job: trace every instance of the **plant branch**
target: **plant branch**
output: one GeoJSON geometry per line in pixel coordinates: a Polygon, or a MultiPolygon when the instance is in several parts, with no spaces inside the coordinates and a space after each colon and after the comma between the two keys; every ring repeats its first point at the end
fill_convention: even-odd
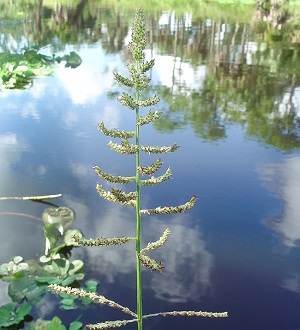
{"type": "Polygon", "coordinates": [[[116,138],[125,139],[133,138],[135,134],[135,132],[128,132],[122,131],[115,129],[108,129],[105,127],[103,122],[98,125],[99,129],[104,135],[116,138]]]}
{"type": "Polygon", "coordinates": [[[50,195],[34,196],[16,197],[0,197],[0,200],[37,200],[52,199],[57,198],[62,196],[62,194],[56,194],[54,195],[50,195]]]}
{"type": "Polygon", "coordinates": [[[182,213],[187,210],[191,208],[195,205],[196,201],[196,197],[192,197],[191,200],[186,203],[185,204],[172,207],[167,206],[165,207],[158,207],[154,209],[144,209],[140,211],[143,214],[153,215],[158,214],[165,214],[182,213]]]}
{"type": "Polygon", "coordinates": [[[159,119],[162,113],[162,112],[157,110],[153,113],[150,109],[145,117],[140,116],[137,121],[137,123],[140,127],[141,126],[151,123],[149,122],[154,122],[158,119],[159,119]]]}
{"type": "Polygon", "coordinates": [[[147,247],[143,249],[139,252],[142,254],[149,252],[152,250],[156,249],[160,247],[166,242],[168,237],[169,237],[171,233],[168,227],[164,232],[160,239],[154,242],[148,243],[147,247]]]}
{"type": "Polygon", "coordinates": [[[90,330],[103,330],[113,328],[121,327],[133,322],[138,322],[138,319],[135,319],[131,320],[122,320],[112,321],[108,321],[101,323],[86,325],[85,327],[90,330]]]}
{"type": "Polygon", "coordinates": [[[96,293],[92,292],[86,292],[85,290],[74,288],[68,287],[64,287],[56,284],[52,284],[47,287],[57,293],[64,293],[66,294],[78,296],[82,298],[88,298],[92,300],[93,302],[101,304],[110,306],[110,307],[118,309],[127,314],[135,318],[137,317],[137,314],[130,310],[130,309],[119,304],[114,301],[108,299],[101,295],[97,295],[96,293]]]}
{"type": "Polygon", "coordinates": [[[109,201],[117,203],[121,205],[126,205],[134,207],[136,206],[136,199],[137,193],[135,192],[126,193],[118,189],[113,188],[111,192],[109,191],[104,190],[101,185],[97,184],[96,188],[100,196],[105,199],[109,201]]]}
{"type": "Polygon", "coordinates": [[[126,184],[134,181],[135,179],[135,177],[134,177],[114,176],[108,173],[103,172],[99,167],[95,165],[94,168],[94,169],[100,178],[102,178],[102,179],[112,183],[119,183],[126,184]]]}
{"type": "Polygon", "coordinates": [[[140,146],[140,149],[145,152],[152,153],[165,153],[172,152],[176,151],[179,147],[176,143],[171,146],[154,147],[152,146],[140,146]]]}
{"type": "Polygon", "coordinates": [[[154,173],[161,167],[163,163],[162,163],[161,159],[157,159],[155,163],[145,167],[141,166],[138,167],[138,171],[139,171],[141,175],[150,175],[154,173]]]}
{"type": "Polygon", "coordinates": [[[152,177],[149,179],[145,180],[141,180],[141,185],[144,186],[148,186],[152,185],[159,184],[171,178],[172,173],[171,172],[170,168],[168,168],[165,174],[161,176],[154,178],[156,177],[152,177]]]}
{"type": "Polygon", "coordinates": [[[136,240],[136,238],[128,237],[123,237],[119,238],[115,237],[111,238],[104,238],[86,239],[81,237],[77,235],[74,235],[73,237],[76,243],[77,243],[84,246],[102,246],[117,245],[121,245],[129,242],[133,240],[136,240]]]}
{"type": "Polygon", "coordinates": [[[160,316],[187,316],[189,317],[194,316],[199,317],[218,318],[223,318],[228,317],[228,312],[212,312],[194,311],[175,311],[171,312],[163,312],[152,314],[148,314],[143,316],[143,318],[146,318],[160,316]]]}

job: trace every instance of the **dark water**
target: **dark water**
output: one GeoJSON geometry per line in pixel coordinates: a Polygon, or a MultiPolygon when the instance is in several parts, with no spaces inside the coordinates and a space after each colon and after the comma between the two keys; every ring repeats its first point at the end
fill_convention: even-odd
{"type": "MultiPolygon", "coordinates": [[[[163,274],[143,272],[144,313],[178,310],[229,311],[229,319],[171,318],[155,318],[145,321],[145,329],[284,329],[295,330],[300,328],[300,133],[300,69],[299,42],[293,32],[296,27],[288,20],[280,30],[277,22],[262,23],[252,8],[237,22],[221,17],[209,17],[189,13],[146,12],[150,41],[146,56],[156,58],[156,65],[151,73],[151,92],[161,95],[160,107],[164,112],[162,120],[141,130],[142,144],[163,145],[180,144],[178,152],[163,157],[164,167],[172,167],[173,179],[159,186],[142,190],[143,208],[185,203],[195,193],[199,199],[197,205],[184,215],[143,217],[143,245],[157,239],[167,227],[173,232],[167,244],[152,255],[166,264],[163,274]]],[[[82,58],[82,65],[75,69],[65,68],[63,64],[56,65],[53,76],[35,80],[32,87],[22,91],[3,90],[0,95],[0,196],[23,196],[62,193],[56,204],[73,208],[77,216],[75,225],[88,237],[134,235],[135,217],[133,210],[103,201],[94,188],[98,178],[91,167],[95,164],[115,175],[134,175],[134,158],[115,154],[106,145],[110,140],[98,132],[97,124],[103,120],[108,127],[133,131],[133,113],[122,107],[115,99],[122,89],[113,82],[113,69],[125,74],[128,57],[126,46],[130,38],[132,14],[129,10],[104,8],[96,3],[82,1],[84,11],[75,13],[76,7],[56,9],[48,7],[25,9],[25,16],[12,25],[12,8],[8,6],[0,48],[18,51],[25,45],[39,44],[45,54],[64,54],[74,49],[82,58]]],[[[99,292],[135,310],[134,246],[129,244],[122,247],[97,249],[77,248],[73,257],[84,259],[86,278],[97,278],[100,282],[99,292]]],[[[0,262],[6,262],[16,255],[21,255],[26,259],[35,258],[45,252],[41,216],[47,205],[30,202],[1,201],[0,262]]],[[[86,324],[124,317],[116,311],[97,306],[85,311],[68,312],[59,310],[55,296],[48,294],[44,303],[34,309],[34,316],[49,319],[58,314],[65,324],[78,317],[86,324]]],[[[2,282],[1,304],[10,301],[5,293],[5,286],[2,282]]],[[[141,160],[146,166],[156,159],[145,154],[141,160]]],[[[127,329],[135,329],[135,325],[128,325],[127,329]]]]}

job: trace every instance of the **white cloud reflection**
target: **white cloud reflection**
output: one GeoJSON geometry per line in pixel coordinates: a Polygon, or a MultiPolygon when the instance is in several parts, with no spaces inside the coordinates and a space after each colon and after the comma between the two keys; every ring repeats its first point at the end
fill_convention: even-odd
{"type": "MultiPolygon", "coordinates": [[[[170,239],[165,249],[163,248],[157,251],[158,259],[163,260],[165,267],[162,276],[152,276],[151,285],[151,289],[155,291],[155,296],[160,299],[166,300],[172,302],[185,302],[189,300],[193,300],[197,301],[212,289],[211,274],[214,263],[214,257],[206,248],[205,242],[202,238],[199,229],[189,228],[181,224],[183,220],[172,222],[170,239]]],[[[160,231],[162,233],[166,225],[155,221],[152,226],[152,230],[160,231]]]]}
{"type": "MultiPolygon", "coordinates": [[[[196,69],[189,63],[183,61],[181,57],[175,56],[160,55],[154,52],[153,57],[155,60],[155,65],[152,70],[151,76],[152,81],[156,84],[158,83],[173,89],[173,93],[182,93],[182,88],[184,88],[186,94],[190,92],[188,91],[194,90],[197,86],[197,89],[202,88],[203,86],[207,70],[205,65],[199,65],[196,69]]],[[[147,59],[151,59],[151,53],[149,49],[145,51],[147,59]]]]}
{"type": "Polygon", "coordinates": [[[20,159],[21,153],[21,149],[17,147],[21,144],[16,134],[10,133],[6,133],[8,134],[1,135],[0,138],[0,154],[1,164],[0,173],[3,174],[3,179],[6,175],[6,171],[10,168],[11,164],[12,163],[20,159]]]}
{"type": "Polygon", "coordinates": [[[282,287],[292,292],[300,293],[300,274],[296,273],[291,273],[288,278],[286,278],[283,282],[282,287]]]}
{"type": "Polygon", "coordinates": [[[112,72],[115,66],[116,59],[109,62],[107,56],[106,58],[100,45],[96,48],[91,48],[81,49],[80,54],[83,63],[75,69],[65,68],[63,63],[59,65],[56,71],[56,76],[60,81],[71,99],[73,104],[85,105],[86,104],[95,104],[97,100],[107,89],[111,88],[113,81],[113,77],[112,72]],[[99,63],[103,63],[102,67],[99,63]]]}
{"type": "Polygon", "coordinates": [[[121,120],[120,108],[119,108],[115,105],[111,106],[105,106],[103,110],[103,119],[101,119],[105,122],[105,126],[108,128],[119,128],[121,120]]]}
{"type": "Polygon", "coordinates": [[[266,164],[258,170],[262,179],[270,190],[283,200],[283,208],[282,213],[279,218],[272,219],[267,223],[273,230],[281,235],[284,244],[289,247],[294,247],[299,246],[300,234],[300,202],[299,204],[300,196],[300,156],[285,159],[280,165],[266,164]]]}
{"type": "Polygon", "coordinates": [[[38,100],[44,97],[47,89],[47,86],[45,82],[47,78],[42,79],[35,79],[33,86],[29,89],[25,90],[14,90],[4,89],[1,93],[1,101],[4,103],[0,109],[5,115],[8,111],[11,112],[18,113],[22,118],[29,119],[33,119],[38,122],[41,120],[41,115],[43,108],[38,104],[38,100]]]}
{"type": "MultiPolygon", "coordinates": [[[[35,218],[30,218],[31,214],[31,208],[29,203],[17,201],[9,201],[1,201],[0,208],[0,221],[1,226],[0,235],[1,246],[0,253],[0,258],[1,262],[8,262],[13,256],[20,255],[26,258],[31,258],[42,251],[44,242],[41,223],[35,218]],[[35,236],[34,240],[27,240],[23,238],[35,236]],[[22,240],[18,235],[22,233],[22,240]]],[[[27,196],[35,185],[26,175],[14,171],[13,167],[19,164],[23,151],[29,148],[23,137],[12,133],[8,133],[0,136],[0,160],[1,164],[0,169],[0,196],[6,197],[9,196],[27,196]]],[[[41,165],[35,173],[39,171],[42,173],[47,170],[41,165]]]]}

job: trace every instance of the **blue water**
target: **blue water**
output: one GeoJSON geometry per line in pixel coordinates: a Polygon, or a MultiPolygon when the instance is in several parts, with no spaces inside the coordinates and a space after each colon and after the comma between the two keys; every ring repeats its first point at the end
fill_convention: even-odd
{"type": "MultiPolygon", "coordinates": [[[[145,321],[145,329],[279,329],[296,330],[300,328],[300,253],[299,249],[300,229],[300,149],[285,151],[265,143],[264,139],[249,137],[246,127],[225,120],[226,136],[216,141],[210,141],[199,137],[190,123],[177,130],[164,132],[149,126],[141,130],[142,144],[163,145],[179,144],[181,149],[170,155],[163,156],[164,170],[170,166],[173,173],[172,179],[162,185],[142,190],[142,208],[186,203],[194,193],[198,198],[196,206],[182,215],[162,216],[144,216],[142,226],[143,244],[158,239],[166,228],[170,228],[172,234],[166,245],[152,255],[166,265],[162,275],[143,271],[144,301],[144,312],[183,310],[228,311],[229,319],[212,320],[193,318],[156,318],[145,321]]],[[[108,93],[121,91],[113,82],[112,70],[116,68],[125,71],[125,60],[121,53],[107,55],[99,42],[91,46],[83,45],[78,51],[84,62],[75,70],[57,64],[54,76],[35,80],[32,88],[24,91],[3,91],[0,96],[0,196],[24,196],[62,193],[62,197],[54,201],[57,205],[71,207],[76,213],[75,226],[83,231],[86,237],[134,235],[135,221],[134,210],[102,201],[94,187],[99,179],[92,168],[95,163],[105,171],[117,175],[134,175],[134,157],[117,155],[106,146],[110,140],[98,132],[97,124],[103,120],[109,126],[124,130],[134,130],[132,112],[120,106],[116,99],[108,97],[108,93]]],[[[84,260],[87,278],[96,278],[100,280],[99,292],[135,310],[134,246],[129,244],[122,247],[97,249],[77,248],[73,256],[84,260]]],[[[44,253],[44,244],[41,215],[47,205],[32,202],[0,201],[1,243],[0,262],[6,262],[16,255],[21,255],[26,259],[36,258],[44,253]]],[[[34,315],[48,319],[56,314],[67,322],[79,316],[84,323],[97,322],[123,317],[117,311],[104,307],[94,307],[90,310],[71,313],[57,309],[57,299],[49,294],[44,305],[34,308],[34,315]]],[[[158,71],[153,72],[153,83],[165,85],[158,71]]],[[[156,157],[143,155],[142,160],[145,165],[154,161],[156,157]]],[[[8,301],[7,295],[1,293],[1,304],[8,301]]],[[[135,329],[135,325],[128,325],[127,329],[135,329]]]]}

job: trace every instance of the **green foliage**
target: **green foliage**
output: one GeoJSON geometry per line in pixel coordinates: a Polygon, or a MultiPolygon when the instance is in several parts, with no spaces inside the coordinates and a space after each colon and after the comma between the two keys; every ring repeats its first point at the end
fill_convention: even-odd
{"type": "Polygon", "coordinates": [[[82,62],[81,58],[80,57],[76,52],[72,51],[71,51],[69,55],[65,55],[61,57],[60,56],[56,56],[55,59],[59,64],[62,61],[66,61],[65,67],[75,68],[79,66],[82,62]]]}
{"type": "MultiPolygon", "coordinates": [[[[84,275],[83,270],[83,260],[69,260],[72,247],[77,245],[72,236],[82,237],[81,231],[74,229],[67,230],[74,220],[74,212],[70,209],[62,207],[60,208],[49,208],[45,210],[42,217],[45,223],[44,229],[44,233],[46,241],[45,255],[41,257],[39,263],[34,260],[24,261],[21,256],[17,256],[7,263],[0,265],[0,277],[4,282],[8,282],[8,295],[14,303],[19,304],[24,300],[27,302],[19,307],[13,304],[2,306],[0,317],[0,325],[7,326],[6,314],[11,313],[10,324],[18,324],[28,314],[32,304],[40,302],[47,291],[48,284],[72,285],[83,279],[84,275]]],[[[53,319],[50,323],[44,323],[47,329],[67,329],[62,325],[58,325],[59,319],[53,319]]],[[[61,304],[64,309],[78,308],[78,304],[75,304],[68,298],[63,299],[61,304]]],[[[85,288],[90,292],[95,292],[97,285],[95,281],[88,281],[85,288]]],[[[69,327],[74,330],[81,328],[82,324],[75,323],[69,327]]],[[[87,300],[82,303],[86,305],[91,302],[87,300]]],[[[43,325],[39,325],[38,329],[43,329],[43,325]]]]}
{"type": "Polygon", "coordinates": [[[33,47],[31,48],[24,48],[20,54],[13,54],[9,52],[0,53],[0,90],[5,89],[23,89],[33,84],[33,79],[50,75],[53,73],[53,64],[58,63],[62,61],[66,61],[65,67],[75,68],[81,64],[81,59],[77,53],[73,52],[62,57],[59,56],[55,57],[54,55],[50,56],[44,55],[40,53],[38,48],[33,47]]]}
{"type": "MultiPolygon", "coordinates": [[[[77,307],[87,306],[94,302],[94,301],[87,297],[82,297],[81,299],[81,303],[80,305],[78,301],[78,296],[62,292],[58,295],[63,299],[61,299],[60,304],[61,308],[65,310],[71,310],[79,308],[77,307]]],[[[96,293],[98,282],[93,280],[89,280],[85,282],[85,287],[82,287],[83,290],[90,293],[96,293]]]]}
{"type": "Polygon", "coordinates": [[[22,305],[18,306],[14,304],[7,304],[0,307],[0,325],[1,329],[10,327],[11,329],[11,326],[16,325],[22,322],[26,316],[30,313],[31,307],[31,306],[28,302],[24,302],[22,305]]]}
{"type": "Polygon", "coordinates": [[[1,264],[0,269],[0,276],[2,276],[2,279],[9,278],[10,276],[15,274],[29,269],[29,267],[28,263],[22,262],[23,260],[24,259],[20,256],[15,256],[11,261],[7,263],[1,264]]]}
{"type": "Polygon", "coordinates": [[[30,277],[33,275],[29,272],[21,272],[14,275],[11,279],[8,288],[8,294],[12,301],[20,304],[22,300],[25,299],[29,302],[36,303],[40,301],[42,297],[46,292],[46,286],[41,284],[37,281],[36,281],[35,277],[30,277]]]}
{"type": "Polygon", "coordinates": [[[61,320],[56,316],[51,320],[44,320],[40,319],[34,324],[27,328],[27,330],[73,330],[77,330],[82,329],[83,324],[81,322],[77,321],[72,322],[69,327],[70,328],[67,328],[63,325],[61,320]]]}

